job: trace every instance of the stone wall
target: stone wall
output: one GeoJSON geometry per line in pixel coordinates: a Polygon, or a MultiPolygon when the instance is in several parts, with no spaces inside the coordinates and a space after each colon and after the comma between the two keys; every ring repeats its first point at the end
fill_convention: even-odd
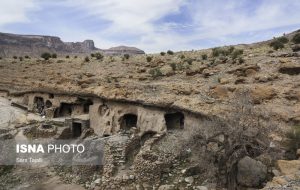
{"type": "Polygon", "coordinates": [[[93,128],[95,133],[101,136],[104,135],[111,135],[116,133],[120,131],[122,123],[122,118],[125,114],[129,114],[136,115],[137,119],[136,126],[142,136],[142,134],[148,131],[153,131],[158,133],[162,133],[166,131],[166,127],[164,119],[164,111],[156,108],[144,107],[127,103],[113,102],[105,102],[101,100],[94,100],[94,104],[90,108],[90,120],[91,128],[93,128]]]}
{"type": "Polygon", "coordinates": [[[35,111],[35,99],[38,98],[42,99],[45,105],[45,113],[46,117],[72,117],[85,114],[89,114],[90,127],[94,130],[95,134],[102,136],[107,136],[116,134],[120,132],[129,132],[132,128],[138,133],[140,137],[144,134],[150,132],[162,134],[169,130],[180,128],[189,129],[187,128],[196,127],[201,121],[201,117],[190,114],[183,111],[163,109],[156,107],[144,106],[139,104],[120,102],[104,100],[100,98],[94,97],[93,98],[54,94],[42,93],[29,93],[20,98],[19,96],[18,101],[28,106],[29,111],[35,111]],[[72,115],[65,115],[65,113],[61,113],[57,116],[57,110],[61,110],[64,104],[71,106],[72,111],[72,115]],[[168,114],[168,120],[170,120],[170,114],[175,119],[168,124],[165,115],[168,114]],[[83,101],[90,101],[90,105],[85,107],[83,101]],[[174,124],[174,128],[169,126],[174,124]],[[48,102],[49,106],[46,106],[48,102]]]}

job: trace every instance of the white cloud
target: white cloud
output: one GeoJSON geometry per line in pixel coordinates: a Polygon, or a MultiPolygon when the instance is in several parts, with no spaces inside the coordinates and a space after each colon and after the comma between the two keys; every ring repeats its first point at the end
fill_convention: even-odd
{"type": "Polygon", "coordinates": [[[67,0],[66,3],[70,6],[81,7],[86,9],[90,15],[93,15],[105,20],[111,21],[112,25],[105,31],[112,33],[124,32],[132,34],[142,34],[151,32],[155,31],[155,27],[152,22],[170,13],[174,13],[178,11],[180,7],[184,2],[184,0],[158,0],[160,1],[152,0],[121,0],[113,0],[89,1],[88,3],[84,0],[73,1],[71,0],[67,0]]]}
{"type": "Polygon", "coordinates": [[[22,22],[26,22],[30,21],[27,16],[27,13],[33,10],[37,9],[37,7],[35,3],[35,0],[10,0],[0,0],[0,26],[2,26],[6,24],[22,22]]]}
{"type": "MultiPolygon", "coordinates": [[[[198,44],[194,42],[208,39],[212,39],[220,43],[216,45],[244,42],[250,42],[256,40],[261,40],[271,35],[276,35],[275,28],[287,28],[291,26],[300,26],[300,1],[296,0],[271,0],[253,1],[254,4],[250,4],[249,0],[221,0],[217,1],[205,0],[88,0],[63,0],[59,1],[45,0],[28,0],[24,1],[16,0],[0,0],[0,27],[6,24],[30,21],[28,14],[40,7],[44,7],[43,11],[37,12],[34,16],[38,18],[47,11],[57,11],[45,9],[49,5],[54,5],[64,7],[68,10],[72,10],[76,13],[82,14],[82,20],[67,26],[68,18],[60,18],[54,28],[45,22],[38,27],[45,27],[46,31],[53,32],[64,39],[77,41],[86,38],[93,39],[100,48],[107,48],[113,45],[119,45],[125,43],[124,45],[136,46],[149,52],[155,52],[164,51],[168,49],[176,50],[197,49],[203,47],[207,47],[207,44],[198,44]],[[180,22],[169,22],[161,23],[155,22],[169,14],[180,13],[182,5],[186,7],[184,14],[188,14],[190,19],[188,23],[180,22]],[[98,30],[92,31],[82,27],[83,23],[89,23],[91,18],[109,22],[104,27],[98,27],[98,30]],[[254,34],[250,36],[242,35],[250,32],[254,34]],[[260,37],[256,35],[264,31],[260,37]]],[[[101,21],[98,26],[102,26],[101,21]]]]}

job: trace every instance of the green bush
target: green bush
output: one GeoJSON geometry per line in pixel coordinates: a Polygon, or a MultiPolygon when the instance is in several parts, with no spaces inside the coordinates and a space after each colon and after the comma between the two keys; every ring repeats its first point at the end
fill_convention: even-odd
{"type": "Polygon", "coordinates": [[[212,49],[212,55],[213,57],[217,57],[222,55],[223,56],[228,56],[234,53],[237,50],[232,46],[228,47],[217,47],[212,49]]]}
{"type": "Polygon", "coordinates": [[[94,56],[94,58],[95,56],[97,60],[103,60],[104,56],[102,54],[98,52],[99,53],[95,53],[94,56]]]}
{"type": "Polygon", "coordinates": [[[47,52],[44,52],[41,56],[41,58],[45,59],[43,60],[49,60],[47,59],[51,58],[51,54],[47,52]]]}
{"type": "Polygon", "coordinates": [[[129,59],[130,55],[128,54],[124,54],[124,58],[127,59],[129,59]]]}
{"type": "Polygon", "coordinates": [[[192,64],[194,60],[192,58],[188,58],[184,61],[186,62],[190,65],[192,65],[192,64]]]}
{"type": "Polygon", "coordinates": [[[78,56],[74,56],[75,60],[78,56]]]}
{"type": "Polygon", "coordinates": [[[68,55],[66,55],[66,58],[69,59],[71,57],[68,55]]]}
{"type": "Polygon", "coordinates": [[[24,57],[25,59],[29,59],[31,58],[27,55],[25,55],[24,57]]]}
{"type": "Polygon", "coordinates": [[[159,68],[153,68],[155,69],[151,69],[149,72],[150,75],[154,78],[156,78],[162,76],[162,73],[159,68]]]}
{"type": "Polygon", "coordinates": [[[147,62],[151,62],[152,61],[152,57],[151,56],[147,56],[146,58],[147,62]]]}
{"type": "Polygon", "coordinates": [[[289,39],[287,37],[283,36],[278,38],[277,39],[277,40],[284,44],[288,43],[289,41],[289,39]]]}
{"type": "Polygon", "coordinates": [[[174,54],[174,52],[170,50],[169,51],[168,49],[167,54],[172,55],[174,54]]]}
{"type": "Polygon", "coordinates": [[[17,59],[18,57],[17,56],[13,56],[13,59],[17,59]]]}
{"type": "Polygon", "coordinates": [[[169,64],[173,71],[177,70],[176,69],[176,63],[171,63],[169,64]]]}
{"type": "Polygon", "coordinates": [[[164,52],[160,52],[160,55],[163,56],[167,53],[164,52]]]}
{"type": "Polygon", "coordinates": [[[297,34],[293,36],[292,40],[295,44],[299,44],[300,42],[300,33],[297,33],[297,34]]]}
{"type": "Polygon", "coordinates": [[[53,53],[52,56],[52,58],[57,58],[57,54],[55,53],[53,53]]]}
{"type": "Polygon", "coordinates": [[[232,59],[236,59],[237,58],[243,54],[243,50],[241,49],[235,49],[231,54],[232,59]]]}
{"type": "Polygon", "coordinates": [[[208,57],[207,54],[202,54],[201,56],[203,60],[207,60],[208,57]]]}
{"type": "Polygon", "coordinates": [[[89,54],[92,56],[90,57],[95,57],[95,54],[93,53],[89,54]]]}
{"type": "Polygon", "coordinates": [[[300,149],[300,125],[298,126],[294,126],[290,131],[286,133],[287,141],[287,149],[292,152],[295,153],[296,153],[297,149],[300,149]]]}
{"type": "Polygon", "coordinates": [[[84,60],[86,61],[84,62],[89,62],[90,60],[88,56],[86,56],[84,60]]]}
{"type": "Polygon", "coordinates": [[[184,55],[180,55],[180,59],[185,59],[185,56],[184,55]]]}
{"type": "Polygon", "coordinates": [[[284,48],[284,44],[278,40],[276,39],[274,39],[269,45],[275,50],[276,50],[284,48]]]}
{"type": "Polygon", "coordinates": [[[21,61],[23,61],[23,57],[20,56],[19,59],[21,61]]]}
{"type": "Polygon", "coordinates": [[[233,52],[235,48],[232,46],[230,46],[228,50],[229,53],[231,54],[233,52]]]}
{"type": "Polygon", "coordinates": [[[0,61],[2,58],[3,57],[0,57],[0,61]]]}

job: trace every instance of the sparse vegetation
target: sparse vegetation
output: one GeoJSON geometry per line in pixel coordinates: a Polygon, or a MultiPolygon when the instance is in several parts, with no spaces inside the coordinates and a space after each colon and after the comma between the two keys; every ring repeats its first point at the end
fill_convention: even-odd
{"type": "Polygon", "coordinates": [[[169,64],[173,71],[177,70],[176,69],[176,63],[171,63],[169,64]]]}
{"type": "Polygon", "coordinates": [[[89,62],[90,60],[88,56],[86,56],[84,60],[86,61],[84,62],[89,62]]]}
{"type": "Polygon", "coordinates": [[[298,33],[294,35],[292,39],[292,40],[295,44],[299,44],[300,42],[300,33],[298,33]]]}
{"type": "Polygon", "coordinates": [[[94,58],[95,56],[97,60],[103,60],[104,56],[100,53],[98,52],[94,54],[94,58]]]}
{"type": "MultiPolygon", "coordinates": [[[[296,154],[297,149],[300,149],[300,125],[298,126],[293,126],[290,131],[289,131],[286,133],[287,141],[286,143],[288,151],[289,152],[292,154],[292,157],[297,155],[296,154]]],[[[293,157],[292,159],[294,159],[293,157]]]]}
{"type": "Polygon", "coordinates": [[[184,61],[186,62],[190,65],[192,65],[192,64],[194,60],[192,58],[188,58],[184,61]]]}
{"type": "Polygon", "coordinates": [[[66,55],[66,59],[69,59],[71,57],[68,55],[66,55]]]}
{"type": "Polygon", "coordinates": [[[160,52],[160,55],[163,56],[167,53],[164,52],[160,52]]]}
{"type": "Polygon", "coordinates": [[[27,55],[25,55],[24,57],[25,59],[29,59],[31,58],[27,55]]]}
{"type": "Polygon", "coordinates": [[[17,56],[13,56],[13,59],[17,59],[18,57],[17,56]]]}
{"type": "Polygon", "coordinates": [[[278,40],[278,41],[284,44],[288,43],[289,41],[289,39],[287,37],[283,36],[276,39],[278,40]]]}
{"type": "Polygon", "coordinates": [[[181,54],[183,55],[180,55],[180,59],[185,59],[185,55],[181,54]]]}
{"type": "Polygon", "coordinates": [[[286,37],[282,37],[280,38],[274,38],[273,40],[269,45],[275,50],[281,49],[284,48],[284,43],[282,42],[284,42],[286,37]]]}
{"type": "Polygon", "coordinates": [[[152,56],[147,56],[146,58],[147,62],[151,62],[152,60],[152,56]]]}
{"type": "Polygon", "coordinates": [[[170,50],[169,51],[168,49],[167,54],[172,55],[174,54],[174,52],[170,50]]]}
{"type": "Polygon", "coordinates": [[[57,54],[55,53],[53,53],[52,56],[52,58],[57,58],[57,54]]]}
{"type": "Polygon", "coordinates": [[[158,68],[153,68],[155,69],[151,69],[149,72],[149,73],[153,78],[157,78],[163,75],[162,74],[162,73],[160,69],[158,68]]]}
{"type": "Polygon", "coordinates": [[[47,52],[46,52],[42,54],[41,57],[42,58],[45,60],[49,60],[47,59],[51,58],[51,54],[47,52]]]}
{"type": "Polygon", "coordinates": [[[3,57],[0,57],[0,61],[2,58],[3,57]]]}
{"type": "Polygon", "coordinates": [[[19,58],[20,61],[23,61],[23,57],[21,55],[19,58]]]}
{"type": "Polygon", "coordinates": [[[201,56],[203,60],[207,60],[208,57],[207,54],[202,54],[201,56]]]}
{"type": "Polygon", "coordinates": [[[243,54],[243,50],[241,49],[235,49],[235,51],[234,49],[232,53],[231,51],[231,55],[232,59],[236,59],[237,58],[243,54]]]}
{"type": "Polygon", "coordinates": [[[95,57],[95,54],[93,53],[89,54],[92,56],[90,57],[95,57]]]}
{"type": "Polygon", "coordinates": [[[130,55],[128,54],[124,54],[124,58],[127,59],[129,59],[130,55]]]}
{"type": "Polygon", "coordinates": [[[218,63],[217,61],[224,63],[228,60],[228,56],[230,56],[234,62],[235,63],[237,58],[239,58],[239,63],[243,63],[244,60],[240,57],[243,55],[243,49],[237,49],[232,46],[228,47],[217,47],[212,49],[212,57],[220,57],[217,59],[213,59],[215,60],[211,61],[211,65],[218,63]]]}
{"type": "Polygon", "coordinates": [[[75,60],[78,56],[74,56],[75,60]]]}

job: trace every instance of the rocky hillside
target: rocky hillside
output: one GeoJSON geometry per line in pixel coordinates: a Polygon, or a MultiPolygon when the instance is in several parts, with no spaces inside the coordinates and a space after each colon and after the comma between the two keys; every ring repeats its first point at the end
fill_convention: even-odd
{"type": "Polygon", "coordinates": [[[48,52],[60,54],[88,54],[92,52],[101,52],[105,54],[116,55],[125,54],[144,54],[144,51],[133,47],[120,46],[118,47],[106,49],[100,49],[95,47],[93,40],[86,40],[82,42],[64,42],[58,37],[51,36],[29,35],[20,35],[4,33],[0,33],[0,56],[4,57],[21,56],[29,55],[30,56],[40,56],[44,52],[48,52]]]}
{"type": "MultiPolygon", "coordinates": [[[[105,102],[105,111],[109,101],[121,102],[150,109],[174,110],[186,113],[185,119],[180,118],[179,122],[186,122],[183,130],[170,130],[163,134],[148,134],[136,142],[134,129],[124,135],[121,133],[109,138],[110,147],[105,155],[109,155],[103,176],[96,176],[89,183],[84,182],[86,189],[93,189],[96,185],[101,189],[147,189],[205,189],[212,190],[225,188],[232,189],[299,189],[299,169],[295,173],[285,172],[285,168],[299,168],[300,161],[286,162],[277,160],[287,160],[296,159],[298,137],[288,137],[286,132],[300,125],[300,30],[292,33],[260,43],[219,47],[203,50],[179,52],[168,51],[150,55],[113,56],[95,57],[64,57],[60,56],[46,60],[39,58],[4,58],[0,59],[0,95],[18,98],[27,93],[41,92],[49,95],[53,94],[61,96],[65,95],[100,98],[105,102]],[[127,148],[134,144],[141,144],[137,154],[131,154],[125,159],[123,150],[134,150],[127,148]],[[284,144],[289,141],[289,147],[284,144]],[[128,165],[121,165],[127,161],[128,165]]],[[[65,177],[67,181],[72,181],[73,176],[65,171],[59,171],[60,175],[65,177]]],[[[122,52],[122,46],[111,50],[122,52]]],[[[102,109],[91,109],[100,114],[102,109]]],[[[114,110],[105,112],[118,113],[114,110]]],[[[110,125],[112,120],[105,120],[110,125]]],[[[295,128],[291,134],[296,134],[295,128]]]]}

